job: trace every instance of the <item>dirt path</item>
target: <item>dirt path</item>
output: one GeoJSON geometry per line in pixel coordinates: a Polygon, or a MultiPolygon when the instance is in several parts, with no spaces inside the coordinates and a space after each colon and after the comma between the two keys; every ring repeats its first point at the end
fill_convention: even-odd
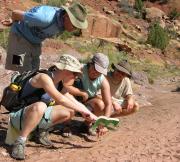
{"type": "MultiPolygon", "coordinates": [[[[45,148],[32,142],[28,142],[26,152],[27,157],[26,162],[44,162],[42,161],[51,162],[57,162],[61,161],[66,162],[76,162],[74,161],[84,162],[120,162],[176,162],[180,161],[180,92],[172,92],[170,91],[176,87],[172,85],[165,85],[160,87],[158,86],[150,89],[146,89],[144,93],[153,95],[152,104],[155,106],[141,108],[139,112],[130,116],[120,118],[121,122],[120,127],[116,131],[112,131],[100,138],[90,137],[85,134],[75,134],[69,139],[61,137],[59,131],[57,131],[51,134],[50,139],[55,143],[56,149],[51,149],[45,148]]],[[[0,157],[0,161],[14,161],[9,156],[9,148],[4,145],[3,141],[5,137],[5,132],[7,125],[6,121],[8,116],[4,115],[1,115],[0,140],[1,138],[0,157]]]]}

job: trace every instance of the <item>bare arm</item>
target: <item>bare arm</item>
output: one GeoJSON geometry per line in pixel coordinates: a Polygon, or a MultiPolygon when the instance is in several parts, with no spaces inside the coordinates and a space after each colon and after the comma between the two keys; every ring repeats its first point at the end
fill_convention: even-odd
{"type": "Polygon", "coordinates": [[[92,116],[93,116],[94,119],[97,119],[97,117],[90,111],[85,107],[86,106],[76,100],[71,94],[67,93],[64,95],[66,96],[72,101],[76,104],[83,109],[85,109],[88,113],[89,114],[92,116]]]}
{"type": "Polygon", "coordinates": [[[64,106],[79,112],[83,114],[89,114],[89,111],[88,110],[81,107],[73,102],[68,98],[59,92],[56,88],[51,78],[46,74],[41,73],[37,75],[32,78],[31,83],[32,86],[38,88],[43,88],[46,92],[47,93],[56,101],[56,103],[64,106]]]}
{"type": "Polygon", "coordinates": [[[24,17],[24,13],[26,12],[19,10],[13,10],[12,15],[12,21],[22,21],[24,17]]]}
{"type": "Polygon", "coordinates": [[[8,26],[13,25],[11,24],[15,21],[22,21],[24,18],[24,13],[26,12],[19,10],[13,10],[11,18],[3,20],[1,22],[3,25],[8,26]]]}
{"type": "Polygon", "coordinates": [[[126,108],[129,110],[133,109],[135,103],[133,95],[128,95],[125,97],[126,103],[126,108]]]}
{"type": "Polygon", "coordinates": [[[64,80],[63,85],[67,92],[68,91],[71,95],[76,96],[82,96],[83,100],[84,103],[88,98],[88,94],[85,92],[73,86],[74,83],[74,79],[70,80],[66,81],[68,80],[64,80]]]}
{"type": "Polygon", "coordinates": [[[105,116],[110,117],[112,108],[112,102],[111,97],[110,86],[108,80],[105,78],[102,83],[101,91],[102,97],[102,99],[105,105],[105,116]]]}

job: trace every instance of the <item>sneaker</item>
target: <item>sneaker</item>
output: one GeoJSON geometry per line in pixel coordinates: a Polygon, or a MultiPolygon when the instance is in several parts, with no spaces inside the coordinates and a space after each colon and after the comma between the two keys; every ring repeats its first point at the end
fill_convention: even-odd
{"type": "Polygon", "coordinates": [[[43,130],[42,132],[42,129],[39,133],[38,138],[38,143],[39,143],[46,146],[51,147],[53,146],[53,144],[48,138],[49,132],[47,130],[43,130]]]}
{"type": "Polygon", "coordinates": [[[25,147],[25,142],[24,142],[21,140],[16,140],[13,146],[12,152],[11,156],[15,159],[20,160],[24,160],[25,158],[25,151],[24,153],[25,147]]]}

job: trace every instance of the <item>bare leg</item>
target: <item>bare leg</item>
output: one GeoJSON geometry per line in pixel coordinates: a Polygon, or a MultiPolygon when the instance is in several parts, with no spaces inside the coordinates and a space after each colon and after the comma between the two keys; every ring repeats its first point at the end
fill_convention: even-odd
{"type": "Polygon", "coordinates": [[[93,109],[93,113],[97,116],[105,115],[104,114],[104,107],[105,107],[104,103],[100,97],[95,97],[97,98],[94,98],[88,101],[86,104],[89,104],[93,109]]]}
{"type": "Polygon", "coordinates": [[[51,116],[53,126],[54,125],[58,123],[62,123],[66,121],[69,121],[74,115],[74,111],[70,109],[64,107],[60,105],[56,105],[58,106],[54,106],[53,109],[51,116]]]}
{"type": "Polygon", "coordinates": [[[45,103],[41,102],[36,102],[25,109],[25,113],[24,118],[23,120],[24,124],[22,131],[20,132],[20,136],[25,137],[27,137],[33,129],[37,126],[41,119],[43,115],[45,110],[47,107],[45,103]]]}

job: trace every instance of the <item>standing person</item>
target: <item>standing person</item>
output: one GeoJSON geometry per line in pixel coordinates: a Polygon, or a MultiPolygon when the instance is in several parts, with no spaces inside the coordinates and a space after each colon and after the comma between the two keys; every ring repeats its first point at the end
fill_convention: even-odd
{"type": "MultiPolygon", "coordinates": [[[[83,72],[79,77],[79,78],[75,83],[75,87],[69,87],[67,88],[68,92],[72,94],[73,96],[77,96],[82,98],[82,100],[81,100],[85,105],[89,105],[89,109],[95,113],[96,113],[96,105],[92,105],[91,103],[94,103],[94,99],[95,101],[98,96],[97,97],[97,93],[100,89],[102,93],[102,99],[104,107],[104,111],[105,110],[103,115],[110,117],[111,113],[112,104],[111,99],[110,87],[108,81],[104,75],[107,75],[109,60],[107,56],[102,53],[96,53],[92,58],[87,64],[84,64],[82,71],[83,72]],[[91,108],[90,106],[91,104],[91,108]]],[[[90,134],[94,134],[96,132],[91,132],[90,128],[89,131],[90,134]]]]}
{"type": "MultiPolygon", "coordinates": [[[[76,100],[69,94],[64,95],[56,89],[57,85],[61,82],[67,86],[65,87],[72,86],[68,83],[75,79],[77,73],[81,73],[81,65],[78,60],[70,55],[62,55],[58,62],[54,63],[56,70],[52,72],[52,78],[48,75],[44,73],[39,73],[27,81],[22,93],[22,97],[25,97],[34,92],[38,89],[44,89],[45,93],[46,93],[57,103],[53,106],[48,106],[44,102],[40,101],[32,104],[16,112],[10,112],[10,122],[15,129],[20,131],[19,136],[14,143],[12,151],[12,157],[16,159],[25,159],[25,146],[26,140],[29,134],[38,126],[38,129],[40,129],[44,132],[55,124],[60,123],[67,121],[73,117],[75,111],[81,113],[86,120],[93,121],[98,118],[88,110],[84,105],[80,103],[76,100]]],[[[49,143],[47,138],[43,136],[40,136],[40,142],[44,144],[49,143]]]]}
{"type": "MultiPolygon", "coordinates": [[[[112,64],[112,67],[113,71],[110,71],[107,76],[110,86],[112,98],[112,102],[113,108],[111,114],[112,117],[116,117],[124,115],[128,115],[133,113],[139,110],[139,106],[137,102],[135,102],[135,100],[133,96],[133,92],[131,83],[130,79],[132,75],[131,67],[127,60],[122,60],[124,61],[121,61],[117,64],[112,64]]],[[[105,107],[103,103],[101,95],[99,95],[99,98],[95,98],[97,99],[93,101],[92,105],[96,105],[96,111],[93,112],[98,116],[104,114],[105,110],[105,107]]]]}
{"type": "Polygon", "coordinates": [[[21,72],[29,70],[39,69],[40,64],[40,60],[42,41],[55,35],[59,33],[63,33],[65,31],[71,32],[77,29],[86,29],[88,25],[86,17],[87,15],[85,8],[79,3],[74,2],[70,7],[62,6],[60,8],[49,6],[44,5],[35,7],[25,12],[18,10],[14,10],[12,13],[12,21],[1,21],[5,25],[9,25],[13,22],[10,33],[8,43],[6,63],[5,68],[9,70],[12,70],[21,72]]]}

